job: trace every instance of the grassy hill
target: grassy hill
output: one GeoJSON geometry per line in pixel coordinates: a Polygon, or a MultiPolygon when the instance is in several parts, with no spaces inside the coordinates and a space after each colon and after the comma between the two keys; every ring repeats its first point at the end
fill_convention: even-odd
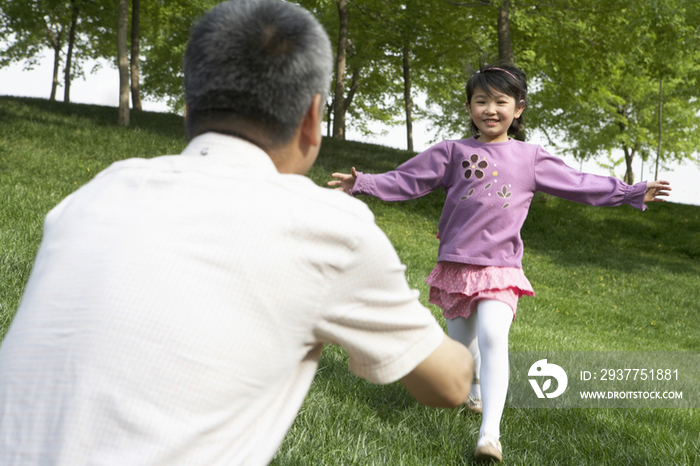
{"type": "MultiPolygon", "coordinates": [[[[524,268],[538,296],[522,299],[510,335],[510,351],[700,351],[700,207],[668,203],[651,205],[645,214],[628,206],[616,208],[593,208],[537,194],[522,232],[525,245],[524,268]]],[[[40,242],[44,215],[57,203],[115,160],[179,153],[185,146],[182,119],[175,115],[133,112],[131,129],[116,127],[116,108],[58,103],[37,99],[0,97],[0,340],[5,333],[16,310],[40,242]]],[[[273,464],[375,464],[440,465],[470,464],[480,418],[462,410],[432,410],[418,405],[398,383],[379,388],[349,374],[344,351],[327,346],[311,392],[273,464]]],[[[700,464],[700,412],[687,409],[515,409],[506,407],[502,428],[506,464],[522,465],[561,464],[592,464],[677,465],[700,464]]],[[[438,243],[435,234],[445,194],[436,192],[415,201],[390,203],[364,198],[406,265],[409,284],[420,291],[423,302],[439,317],[439,311],[427,302],[425,279],[435,263],[438,243]]],[[[413,154],[407,152],[355,142],[325,140],[318,161],[308,176],[323,186],[333,171],[348,171],[352,165],[365,172],[389,171],[413,154]]]]}

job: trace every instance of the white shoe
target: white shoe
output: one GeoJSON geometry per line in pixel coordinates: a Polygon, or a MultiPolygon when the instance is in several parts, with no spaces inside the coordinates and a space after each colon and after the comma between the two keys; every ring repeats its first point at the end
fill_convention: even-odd
{"type": "Polygon", "coordinates": [[[472,412],[477,414],[481,414],[482,412],[482,402],[480,398],[474,398],[471,394],[464,403],[468,410],[472,412]]]}
{"type": "MultiPolygon", "coordinates": [[[[474,413],[478,414],[482,414],[482,404],[481,397],[474,396],[470,393],[467,399],[464,403],[468,410],[474,413]]],[[[474,385],[480,385],[480,379],[474,375],[472,382],[472,390],[474,387],[474,385]]]]}
{"type": "Polygon", "coordinates": [[[483,462],[488,461],[502,462],[502,447],[500,441],[487,434],[483,434],[478,439],[477,446],[474,454],[475,460],[483,462]]]}

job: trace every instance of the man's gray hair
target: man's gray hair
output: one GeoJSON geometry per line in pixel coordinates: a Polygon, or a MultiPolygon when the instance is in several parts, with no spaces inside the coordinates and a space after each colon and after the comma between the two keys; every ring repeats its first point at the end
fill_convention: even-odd
{"type": "Polygon", "coordinates": [[[291,139],[316,94],[320,93],[324,104],[328,92],[333,60],[329,38],[323,28],[309,12],[295,5],[277,0],[232,0],[217,5],[193,27],[184,57],[185,98],[191,116],[186,127],[188,138],[197,122],[221,115],[231,118],[240,118],[261,127],[273,145],[282,144],[291,139]]]}

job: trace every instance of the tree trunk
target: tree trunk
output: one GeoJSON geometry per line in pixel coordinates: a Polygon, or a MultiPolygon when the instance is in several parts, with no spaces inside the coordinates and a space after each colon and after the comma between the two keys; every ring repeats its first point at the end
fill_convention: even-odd
{"type": "Polygon", "coordinates": [[[346,113],[351,104],[359,84],[359,69],[354,67],[353,71],[350,88],[347,96],[343,100],[343,114],[346,113]]]}
{"type": "Polygon", "coordinates": [[[346,58],[348,42],[349,18],[349,14],[347,6],[347,0],[338,0],[339,24],[339,29],[338,46],[336,58],[336,76],[334,96],[333,137],[337,139],[345,139],[344,126],[345,128],[345,112],[343,108],[345,76],[346,58]]]}
{"type": "MultiPolygon", "coordinates": [[[[632,166],[633,159],[638,147],[630,147],[625,145],[621,148],[623,149],[626,167],[626,171],[624,176],[623,181],[629,185],[632,185],[634,181],[634,176],[632,166]]],[[[617,124],[621,135],[624,134],[626,130],[625,118],[626,118],[627,111],[623,106],[618,106],[617,112],[621,117],[617,124]]]]}
{"type": "Polygon", "coordinates": [[[132,0],[132,13],[131,36],[131,55],[130,60],[131,70],[131,90],[132,106],[134,110],[142,111],[142,106],[140,94],[139,75],[140,19],[140,0],[132,0]]]}
{"type": "MultiPolygon", "coordinates": [[[[514,65],[514,58],[510,33],[510,21],[509,16],[511,5],[510,0],[503,0],[500,6],[497,22],[498,50],[499,50],[499,61],[504,64],[510,65],[514,65]]],[[[514,135],[515,140],[526,141],[526,132],[524,128],[524,121],[525,117],[523,116],[521,120],[523,124],[521,131],[514,135]]]]}
{"type": "Polygon", "coordinates": [[[510,4],[510,0],[503,0],[500,7],[497,22],[497,31],[498,41],[499,59],[503,64],[514,65],[514,58],[512,48],[510,33],[510,24],[509,20],[510,4]]]}
{"type": "Polygon", "coordinates": [[[402,48],[403,66],[404,88],[404,98],[406,119],[407,141],[407,151],[413,151],[412,116],[411,114],[412,110],[411,85],[410,76],[410,69],[408,48],[405,44],[402,48]]]}
{"type": "Polygon", "coordinates": [[[119,73],[119,99],[118,122],[120,126],[129,127],[129,65],[127,55],[127,42],[128,14],[129,0],[119,0],[118,7],[117,42],[117,58],[119,73]]]}
{"type": "Polygon", "coordinates": [[[53,74],[52,87],[50,97],[50,101],[55,101],[56,99],[57,88],[59,83],[59,79],[60,53],[62,46],[61,39],[63,30],[61,28],[56,35],[52,37],[52,47],[54,51],[54,57],[53,74]]]}
{"type": "Polygon", "coordinates": [[[77,25],[77,21],[79,13],[79,7],[76,5],[75,0],[70,0],[73,6],[71,22],[69,33],[68,49],[66,59],[64,83],[64,102],[69,104],[70,100],[71,67],[73,49],[74,45],[77,25]]]}
{"type": "Polygon", "coordinates": [[[351,84],[348,94],[343,100],[342,107],[343,120],[343,124],[342,129],[343,139],[345,139],[346,131],[346,121],[345,116],[347,111],[351,104],[357,89],[359,82],[359,69],[355,68],[352,75],[351,84]]]}
{"type": "Polygon", "coordinates": [[[334,102],[332,99],[330,102],[326,104],[327,122],[327,137],[331,137],[332,135],[332,117],[334,109],[334,102]]]}
{"type": "Polygon", "coordinates": [[[662,145],[662,105],[663,99],[662,101],[663,82],[660,78],[659,99],[659,109],[658,124],[659,128],[658,143],[658,147],[655,168],[655,175],[654,180],[657,181],[658,179],[658,174],[659,162],[661,157],[662,145]]]}
{"type": "Polygon", "coordinates": [[[634,175],[632,165],[632,161],[637,150],[626,147],[623,148],[624,153],[626,166],[626,171],[624,177],[624,182],[629,185],[634,184],[634,175]]]}

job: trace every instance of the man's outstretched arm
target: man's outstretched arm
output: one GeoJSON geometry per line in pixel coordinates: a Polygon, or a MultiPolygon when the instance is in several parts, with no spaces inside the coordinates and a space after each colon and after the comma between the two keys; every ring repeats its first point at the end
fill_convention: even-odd
{"type": "Polygon", "coordinates": [[[435,407],[456,407],[465,402],[470,391],[474,367],[472,355],[466,347],[446,335],[437,349],[424,360],[412,371],[400,380],[410,393],[422,404],[435,407]]]}

